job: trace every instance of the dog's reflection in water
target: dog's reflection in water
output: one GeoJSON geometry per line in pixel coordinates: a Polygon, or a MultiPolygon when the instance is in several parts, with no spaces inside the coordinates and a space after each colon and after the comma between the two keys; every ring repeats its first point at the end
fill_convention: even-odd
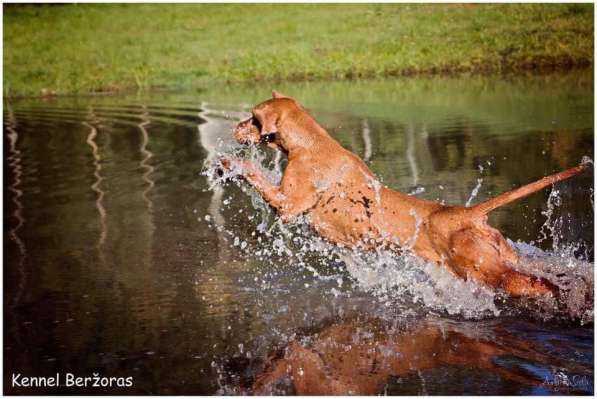
{"type": "MultiPolygon", "coordinates": [[[[333,324],[318,332],[293,341],[271,356],[261,371],[241,382],[241,393],[261,395],[284,394],[309,395],[365,395],[382,394],[389,383],[397,377],[404,377],[420,371],[444,367],[459,367],[492,374],[504,382],[508,381],[528,387],[540,387],[545,380],[522,372],[518,369],[505,366],[512,357],[543,364],[565,366],[562,361],[543,354],[533,343],[516,338],[497,324],[490,328],[476,326],[474,323],[426,321],[416,327],[390,328],[387,322],[376,319],[370,319],[365,321],[353,320],[333,324]]],[[[245,368],[240,374],[247,376],[247,363],[241,366],[237,361],[236,367],[245,368]]],[[[575,370],[582,373],[591,373],[586,370],[575,370]]]]}

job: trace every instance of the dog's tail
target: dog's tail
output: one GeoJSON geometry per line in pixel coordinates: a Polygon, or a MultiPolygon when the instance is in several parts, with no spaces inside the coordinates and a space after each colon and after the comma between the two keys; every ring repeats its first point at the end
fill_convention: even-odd
{"type": "Polygon", "coordinates": [[[583,163],[578,166],[569,169],[543,178],[537,181],[516,189],[510,191],[488,200],[471,208],[472,211],[479,215],[484,215],[499,207],[529,195],[548,186],[576,175],[584,170],[588,168],[588,163],[583,163]]]}

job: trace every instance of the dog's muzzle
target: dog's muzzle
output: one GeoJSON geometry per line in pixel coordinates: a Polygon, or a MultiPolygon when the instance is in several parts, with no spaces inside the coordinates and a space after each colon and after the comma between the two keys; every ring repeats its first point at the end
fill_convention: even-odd
{"type": "Polygon", "coordinates": [[[233,134],[237,142],[241,144],[252,144],[260,141],[261,139],[258,129],[252,124],[253,120],[254,119],[250,118],[246,120],[239,123],[234,129],[233,134]]]}

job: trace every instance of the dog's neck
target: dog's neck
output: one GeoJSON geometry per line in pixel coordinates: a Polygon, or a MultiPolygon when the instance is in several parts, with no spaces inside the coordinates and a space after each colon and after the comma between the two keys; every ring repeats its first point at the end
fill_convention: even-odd
{"type": "Polygon", "coordinates": [[[278,129],[280,144],[289,155],[299,152],[303,150],[312,151],[322,144],[326,145],[333,140],[326,130],[321,127],[308,113],[302,111],[299,115],[284,119],[279,125],[278,129]]]}

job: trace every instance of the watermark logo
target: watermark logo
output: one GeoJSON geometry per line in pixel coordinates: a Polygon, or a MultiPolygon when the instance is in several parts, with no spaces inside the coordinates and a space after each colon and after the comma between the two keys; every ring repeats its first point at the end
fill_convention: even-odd
{"type": "Polygon", "coordinates": [[[77,376],[71,373],[57,373],[51,376],[24,376],[19,373],[12,373],[12,387],[23,387],[27,388],[46,387],[85,387],[98,388],[121,387],[133,387],[133,376],[123,377],[107,377],[94,373],[90,376],[77,376]]]}
{"type": "Polygon", "coordinates": [[[587,376],[583,375],[568,375],[565,373],[560,371],[550,376],[545,376],[543,383],[552,387],[556,387],[578,389],[587,389],[591,388],[592,384],[592,379],[587,376]]]}

